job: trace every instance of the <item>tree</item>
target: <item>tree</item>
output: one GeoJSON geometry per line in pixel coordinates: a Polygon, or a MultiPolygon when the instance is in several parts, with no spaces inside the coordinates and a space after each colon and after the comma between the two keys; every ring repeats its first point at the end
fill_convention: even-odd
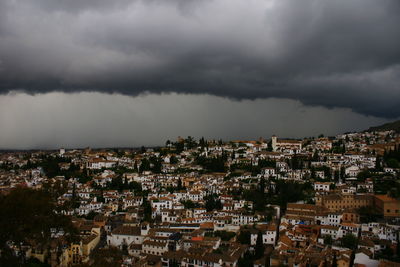
{"type": "Polygon", "coordinates": [[[388,167],[393,168],[399,168],[400,166],[400,164],[398,160],[394,158],[391,158],[387,160],[387,163],[388,167]]]}
{"type": "Polygon", "coordinates": [[[337,257],[335,252],[333,258],[332,263],[332,267],[337,267],[338,266],[337,263],[337,257]]]}
{"type": "Polygon", "coordinates": [[[248,251],[246,251],[244,255],[238,260],[238,267],[253,267],[253,259],[251,253],[248,251]]]}
{"type": "Polygon", "coordinates": [[[185,142],[187,149],[191,149],[197,146],[197,144],[194,138],[190,136],[189,136],[185,139],[184,143],[185,142]]]}
{"type": "Polygon", "coordinates": [[[400,195],[400,194],[397,188],[391,188],[388,192],[388,196],[394,198],[398,198],[400,195]]]}
{"type": "Polygon", "coordinates": [[[144,209],[144,221],[151,222],[152,220],[152,210],[150,202],[146,199],[148,198],[144,198],[143,200],[143,204],[142,205],[144,209]]]}
{"type": "Polygon", "coordinates": [[[177,190],[179,191],[183,189],[182,180],[183,179],[179,178],[177,186],[177,190]]]}
{"type": "Polygon", "coordinates": [[[249,231],[248,231],[245,230],[241,231],[237,238],[237,241],[242,244],[245,244],[250,245],[251,241],[251,235],[249,231]]]}
{"type": "Polygon", "coordinates": [[[182,200],[181,202],[184,206],[185,209],[190,209],[197,208],[199,206],[198,203],[192,202],[194,201],[188,200],[184,201],[182,200]]]}
{"type": "Polygon", "coordinates": [[[259,188],[261,193],[264,193],[265,191],[266,186],[265,179],[263,176],[260,180],[259,188]]]}
{"type": "Polygon", "coordinates": [[[162,171],[162,163],[161,158],[157,157],[154,157],[150,158],[150,165],[154,166],[150,169],[155,173],[161,173],[162,171]]]}
{"type": "Polygon", "coordinates": [[[267,145],[267,151],[270,151],[270,153],[273,149],[272,144],[272,140],[270,140],[267,145]]]}
{"type": "Polygon", "coordinates": [[[73,183],[72,194],[71,198],[72,202],[75,202],[77,200],[76,189],[76,185],[77,184],[73,183]]]}
{"type": "Polygon", "coordinates": [[[376,159],[375,168],[377,171],[381,171],[382,169],[381,161],[381,157],[379,156],[377,156],[376,159]]]}
{"type": "Polygon", "coordinates": [[[326,235],[324,238],[324,245],[332,245],[332,243],[333,241],[331,236],[330,235],[326,235]]]}
{"type": "Polygon", "coordinates": [[[319,161],[319,156],[317,151],[315,151],[312,157],[312,160],[315,161],[319,161]]]}
{"type": "Polygon", "coordinates": [[[213,232],[214,236],[219,237],[220,237],[222,241],[228,241],[232,239],[236,234],[234,232],[224,231],[217,231],[213,232]]]}
{"type": "Polygon", "coordinates": [[[206,158],[208,157],[206,157],[201,156],[196,159],[196,162],[209,172],[224,172],[225,170],[225,166],[226,156],[221,156],[206,158]]]}
{"type": "Polygon", "coordinates": [[[360,172],[357,176],[357,180],[360,181],[366,181],[364,180],[371,177],[371,172],[368,170],[364,170],[360,172]]]}
{"type": "Polygon", "coordinates": [[[384,258],[389,260],[393,260],[394,252],[389,246],[386,246],[384,249],[379,252],[379,258],[384,258]]]}
{"type": "Polygon", "coordinates": [[[220,200],[219,199],[215,199],[215,195],[210,195],[205,198],[206,199],[205,208],[208,210],[206,211],[218,210],[222,209],[222,204],[220,200]]]}
{"type": "Polygon", "coordinates": [[[176,156],[172,155],[170,158],[170,163],[173,164],[177,164],[178,162],[178,160],[176,156]]]}
{"type": "Polygon", "coordinates": [[[339,181],[340,176],[339,175],[339,171],[334,171],[334,179],[335,181],[339,181]]]}
{"type": "Polygon", "coordinates": [[[179,154],[184,150],[184,141],[182,141],[174,143],[176,153],[179,154]]]}
{"type": "Polygon", "coordinates": [[[203,149],[207,146],[206,139],[205,141],[204,137],[201,137],[199,141],[199,144],[202,150],[203,149]]]}
{"type": "Polygon", "coordinates": [[[166,147],[169,147],[171,143],[170,139],[169,141],[168,139],[166,142],[166,147]]]}
{"type": "Polygon", "coordinates": [[[139,172],[142,173],[142,172],[150,170],[150,161],[146,158],[144,158],[141,162],[139,169],[139,172]]]}
{"type": "Polygon", "coordinates": [[[13,241],[16,245],[29,240],[35,240],[36,243],[48,247],[51,236],[51,228],[65,231],[65,238],[71,241],[75,240],[77,232],[73,226],[69,217],[56,213],[56,206],[54,201],[49,193],[42,190],[36,190],[25,188],[15,188],[7,196],[0,196],[0,250],[7,248],[6,241],[13,241]]]}
{"type": "Polygon", "coordinates": [[[3,244],[0,248],[0,266],[21,266],[21,263],[19,259],[15,256],[13,251],[7,246],[3,246],[3,244]]]}
{"type": "Polygon", "coordinates": [[[351,249],[356,249],[357,247],[358,241],[357,237],[350,233],[347,233],[341,240],[341,245],[344,247],[351,249]]]}
{"type": "Polygon", "coordinates": [[[93,262],[91,266],[101,267],[120,266],[122,262],[123,256],[123,255],[122,251],[115,247],[110,247],[108,248],[104,248],[95,250],[92,255],[93,262]]]}
{"type": "Polygon", "coordinates": [[[257,259],[261,258],[264,254],[264,247],[262,237],[262,233],[263,232],[259,231],[257,237],[255,248],[255,258],[257,259]]]}

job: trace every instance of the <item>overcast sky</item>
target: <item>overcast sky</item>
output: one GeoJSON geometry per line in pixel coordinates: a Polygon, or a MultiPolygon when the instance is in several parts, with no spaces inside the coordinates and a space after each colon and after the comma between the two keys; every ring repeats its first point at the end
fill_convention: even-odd
{"type": "Polygon", "coordinates": [[[130,146],[163,144],[165,140],[188,135],[228,139],[267,137],[274,133],[285,136],[298,137],[306,135],[331,134],[361,129],[400,117],[400,0],[141,0],[1,0],[0,8],[0,148],[39,148],[85,146],[130,146]]]}

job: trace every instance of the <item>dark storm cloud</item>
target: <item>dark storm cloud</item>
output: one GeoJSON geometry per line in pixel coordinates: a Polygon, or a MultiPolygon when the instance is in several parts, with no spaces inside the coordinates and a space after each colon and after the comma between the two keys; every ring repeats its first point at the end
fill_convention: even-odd
{"type": "Polygon", "coordinates": [[[400,113],[400,6],[399,0],[303,0],[207,0],[195,1],[173,0],[156,0],[76,1],[58,0],[18,1],[4,0],[0,4],[0,89],[3,94],[13,90],[21,90],[31,93],[58,91],[72,92],[85,91],[114,92],[133,95],[149,92],[205,93],[237,99],[250,99],[274,97],[296,99],[308,105],[320,105],[328,107],[346,107],[363,114],[387,117],[399,117],[400,113]]]}

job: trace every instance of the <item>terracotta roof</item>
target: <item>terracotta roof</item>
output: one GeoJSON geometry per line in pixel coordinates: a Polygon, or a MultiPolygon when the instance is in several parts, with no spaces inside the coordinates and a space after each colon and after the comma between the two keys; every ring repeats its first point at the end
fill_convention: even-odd
{"type": "Polygon", "coordinates": [[[375,198],[377,198],[382,201],[385,202],[394,202],[399,201],[394,198],[390,197],[386,195],[375,195],[375,198]]]}
{"type": "Polygon", "coordinates": [[[118,227],[112,231],[112,234],[117,235],[127,235],[140,236],[141,234],[141,232],[140,227],[126,226],[123,225],[118,227]]]}

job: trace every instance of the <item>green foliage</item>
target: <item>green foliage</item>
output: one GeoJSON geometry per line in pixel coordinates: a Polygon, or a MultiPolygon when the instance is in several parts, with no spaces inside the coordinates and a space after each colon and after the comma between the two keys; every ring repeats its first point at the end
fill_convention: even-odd
{"type": "Polygon", "coordinates": [[[206,171],[211,172],[224,172],[226,171],[225,167],[226,157],[223,156],[209,157],[200,156],[196,159],[196,163],[203,167],[206,171]]]}
{"type": "Polygon", "coordinates": [[[142,159],[141,164],[139,168],[139,172],[141,173],[145,171],[151,171],[155,173],[161,173],[162,169],[162,159],[159,157],[152,157],[148,159],[146,158],[144,158],[142,159]]]}
{"type": "Polygon", "coordinates": [[[365,181],[366,179],[371,177],[372,175],[370,171],[368,170],[364,170],[360,172],[357,176],[357,180],[360,181],[365,181]]]}
{"type": "Polygon", "coordinates": [[[331,236],[330,235],[326,235],[324,238],[324,245],[332,245],[333,241],[331,236]]]}
{"type": "Polygon", "coordinates": [[[382,250],[378,253],[377,252],[376,258],[383,259],[391,260],[392,261],[396,260],[396,257],[394,257],[394,253],[395,254],[393,250],[388,246],[386,246],[386,248],[382,250]]]}
{"type": "Polygon", "coordinates": [[[315,171],[323,171],[324,173],[325,178],[327,179],[331,179],[332,177],[332,175],[331,168],[330,168],[327,166],[323,166],[315,168],[315,171]]]}
{"type": "Polygon", "coordinates": [[[400,166],[399,161],[397,159],[393,158],[389,158],[386,163],[387,163],[387,166],[391,168],[399,168],[400,166]]]}
{"type": "Polygon", "coordinates": [[[390,193],[392,197],[396,198],[400,198],[400,180],[397,179],[393,177],[378,177],[374,178],[374,190],[376,194],[386,194],[390,193]]]}
{"type": "Polygon", "coordinates": [[[301,169],[305,168],[307,163],[308,163],[309,159],[301,155],[295,155],[289,159],[286,160],[286,161],[291,168],[295,170],[297,169],[301,169]]]}
{"type": "Polygon", "coordinates": [[[199,143],[199,144],[201,148],[201,149],[205,149],[203,148],[208,147],[208,143],[204,138],[205,137],[200,138],[199,143]]]}
{"type": "Polygon", "coordinates": [[[399,168],[400,166],[400,146],[397,146],[394,150],[386,151],[385,152],[383,157],[383,161],[385,162],[388,167],[395,168],[399,168]]]}
{"type": "Polygon", "coordinates": [[[177,164],[178,162],[178,161],[177,157],[173,155],[173,156],[170,157],[170,163],[173,164],[177,164]]]}
{"type": "Polygon", "coordinates": [[[86,216],[82,216],[86,219],[89,220],[93,220],[96,215],[97,215],[99,214],[93,211],[90,211],[86,216]]]}
{"type": "Polygon", "coordinates": [[[92,255],[92,257],[91,257],[93,261],[89,266],[104,267],[117,266],[121,266],[122,261],[123,257],[123,252],[117,248],[115,247],[110,247],[108,248],[104,248],[95,250],[92,255]]]}
{"type": "Polygon", "coordinates": [[[21,260],[17,257],[15,255],[13,251],[8,246],[4,246],[4,244],[0,244],[0,266],[21,266],[21,260]]]}
{"type": "Polygon", "coordinates": [[[74,240],[77,230],[73,227],[69,217],[55,213],[56,207],[51,195],[47,192],[40,190],[36,190],[25,188],[14,188],[8,195],[0,197],[0,247],[4,246],[5,242],[9,240],[13,241],[17,244],[31,239],[42,245],[48,244],[51,236],[50,228],[60,229],[64,230],[67,239],[74,240]]]}
{"type": "Polygon", "coordinates": [[[179,191],[185,189],[185,188],[182,183],[182,179],[179,178],[176,190],[179,191]]]}
{"type": "Polygon", "coordinates": [[[61,175],[61,171],[59,165],[59,163],[67,162],[65,158],[59,157],[46,156],[45,158],[44,156],[40,164],[40,165],[43,169],[47,177],[51,178],[56,176],[61,175]]]}
{"type": "Polygon", "coordinates": [[[394,198],[399,198],[400,196],[400,192],[398,188],[391,188],[388,192],[388,196],[394,198]]]}
{"type": "Polygon", "coordinates": [[[268,142],[267,151],[271,151],[270,152],[273,150],[272,145],[272,140],[271,140],[268,142]]]}
{"type": "Polygon", "coordinates": [[[375,170],[380,171],[382,171],[382,158],[379,156],[376,157],[375,170]]]}
{"type": "Polygon", "coordinates": [[[333,141],[332,148],[331,152],[333,153],[337,153],[341,154],[345,153],[345,145],[342,140],[338,140],[340,141],[334,142],[333,141]]]}
{"type": "Polygon", "coordinates": [[[337,267],[338,266],[337,261],[337,257],[335,252],[334,255],[332,262],[332,267],[337,267]]]}
{"type": "Polygon", "coordinates": [[[117,190],[121,192],[121,191],[126,190],[132,190],[136,193],[140,193],[142,190],[141,184],[135,181],[129,182],[125,179],[124,179],[120,176],[119,176],[107,184],[107,189],[117,190]]]}
{"type": "Polygon", "coordinates": [[[238,234],[237,240],[239,243],[244,244],[250,245],[251,243],[251,235],[249,231],[243,230],[241,232],[240,230],[239,236],[238,234]]]}
{"type": "Polygon", "coordinates": [[[27,260],[23,266],[26,267],[50,267],[50,265],[49,264],[40,262],[38,259],[34,258],[31,258],[27,260]]]}
{"type": "Polygon", "coordinates": [[[261,258],[264,254],[264,247],[262,237],[262,233],[263,232],[259,231],[257,237],[255,248],[255,259],[257,259],[261,258]]]}
{"type": "Polygon", "coordinates": [[[62,181],[58,180],[53,183],[52,183],[49,181],[44,182],[42,186],[42,190],[47,193],[54,199],[56,199],[62,195],[67,192],[67,181],[62,181]]]}
{"type": "Polygon", "coordinates": [[[220,237],[222,241],[228,241],[233,238],[236,234],[234,232],[224,231],[215,231],[213,236],[220,237]]]}
{"type": "Polygon", "coordinates": [[[196,141],[193,137],[189,136],[184,140],[184,143],[187,149],[191,149],[196,147],[197,146],[197,142],[196,141]]]}
{"type": "Polygon", "coordinates": [[[242,173],[239,171],[242,171],[251,172],[253,176],[261,173],[261,169],[266,167],[275,168],[276,166],[276,161],[270,160],[259,160],[257,165],[253,165],[252,163],[240,163],[232,164],[230,165],[231,177],[238,176],[242,173]]]}
{"type": "Polygon", "coordinates": [[[246,251],[244,255],[238,261],[238,267],[253,267],[253,258],[252,254],[248,251],[246,251]]]}
{"type": "Polygon", "coordinates": [[[184,142],[178,142],[174,143],[176,153],[179,154],[184,150],[184,146],[185,148],[184,142]]]}
{"type": "Polygon", "coordinates": [[[208,211],[217,210],[221,210],[222,208],[222,204],[220,200],[215,197],[217,196],[213,195],[209,195],[204,198],[206,202],[205,205],[206,210],[208,211]]]}
{"type": "Polygon", "coordinates": [[[78,178],[78,182],[84,184],[85,184],[93,179],[91,177],[87,175],[85,171],[82,172],[73,174],[72,176],[71,174],[71,177],[75,177],[78,178]]]}
{"type": "Polygon", "coordinates": [[[152,167],[151,170],[152,172],[157,173],[161,173],[162,171],[162,162],[161,158],[157,157],[151,157],[150,159],[150,163],[152,167]]]}
{"type": "Polygon", "coordinates": [[[185,200],[187,201],[181,201],[181,202],[184,206],[185,209],[192,209],[200,207],[200,205],[199,204],[194,202],[190,200],[185,200]]]}
{"type": "Polygon", "coordinates": [[[342,237],[341,242],[341,246],[351,249],[356,249],[358,244],[358,240],[357,237],[352,234],[349,233],[342,237]]]}
{"type": "Polygon", "coordinates": [[[270,160],[264,159],[266,160],[259,160],[258,162],[258,166],[261,168],[269,167],[271,168],[275,168],[276,166],[276,161],[274,160],[270,160]]]}
{"type": "Polygon", "coordinates": [[[83,184],[91,179],[86,175],[86,170],[81,170],[79,166],[72,163],[71,164],[69,159],[61,157],[43,156],[40,163],[33,164],[29,167],[33,168],[38,166],[42,167],[47,177],[51,178],[57,176],[63,176],[67,179],[74,178],[79,178],[83,184]],[[61,170],[59,163],[70,163],[70,167],[66,170],[61,170]]]}
{"type": "Polygon", "coordinates": [[[152,210],[150,202],[146,199],[148,198],[144,198],[143,200],[143,204],[142,205],[144,209],[144,221],[148,222],[152,222],[153,221],[152,216],[152,210]]]}
{"type": "Polygon", "coordinates": [[[254,166],[251,165],[253,164],[247,163],[249,164],[243,163],[234,163],[236,164],[231,164],[230,167],[230,171],[233,172],[237,171],[238,170],[249,172],[253,172],[254,168],[255,170],[254,166]]]}
{"type": "Polygon", "coordinates": [[[269,184],[264,185],[269,188],[268,193],[261,192],[260,188],[249,190],[244,190],[242,194],[242,198],[249,201],[253,201],[254,210],[259,211],[265,211],[266,207],[266,204],[273,204],[280,205],[282,209],[286,209],[287,203],[292,202],[296,202],[302,200],[308,200],[311,196],[313,189],[310,183],[299,183],[290,181],[277,180],[275,183],[275,190],[273,190],[269,184]]]}
{"type": "Polygon", "coordinates": [[[141,173],[145,171],[149,171],[150,169],[150,162],[147,158],[143,158],[140,165],[139,170],[140,174],[141,173]]]}

